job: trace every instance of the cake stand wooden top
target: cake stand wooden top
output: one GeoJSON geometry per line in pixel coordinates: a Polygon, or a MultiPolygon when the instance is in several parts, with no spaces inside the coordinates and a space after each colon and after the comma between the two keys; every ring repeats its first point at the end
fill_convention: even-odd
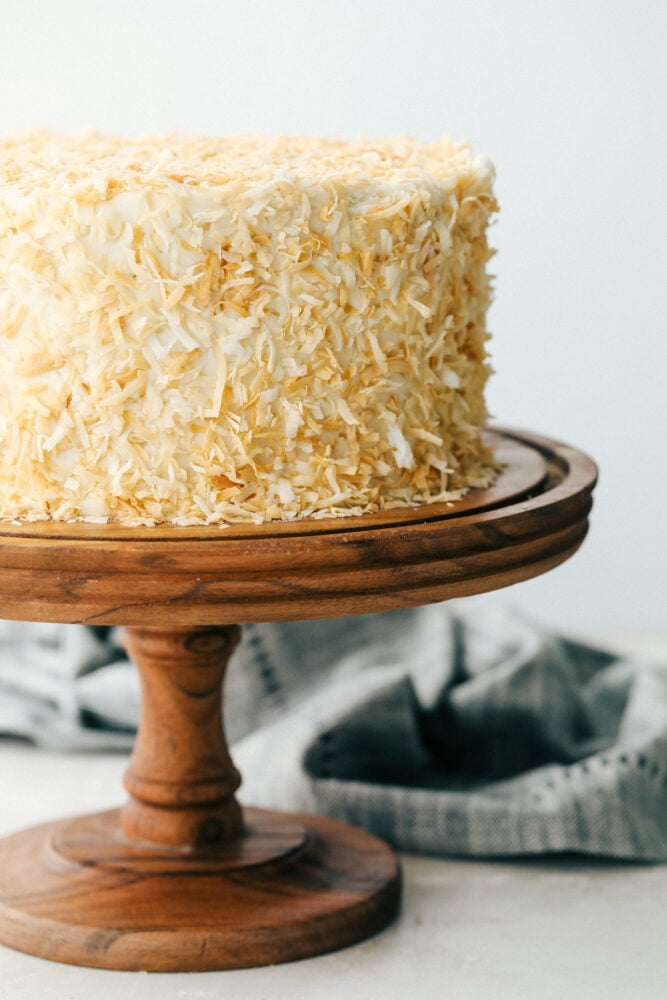
{"type": "Polygon", "coordinates": [[[459,502],[389,510],[360,517],[308,519],[255,526],[129,528],[124,526],[43,522],[0,525],[0,617],[42,621],[137,625],[199,625],[289,620],[357,614],[429,603],[488,591],[531,578],[558,565],[575,552],[585,536],[597,470],[591,459],[576,449],[526,432],[493,428],[488,433],[504,469],[492,488],[473,490],[459,502]]]}

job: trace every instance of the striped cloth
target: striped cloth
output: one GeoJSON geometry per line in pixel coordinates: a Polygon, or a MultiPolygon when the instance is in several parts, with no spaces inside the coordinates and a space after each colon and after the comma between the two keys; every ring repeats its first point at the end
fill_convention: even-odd
{"type": "MultiPolygon", "coordinates": [[[[522,855],[568,851],[646,861],[667,861],[667,664],[631,662],[611,652],[545,632],[516,615],[484,605],[457,603],[327,621],[246,626],[243,640],[231,663],[226,684],[226,726],[244,782],[240,798],[255,805],[327,814],[370,829],[402,850],[477,856],[522,855]]],[[[115,629],[2,622],[0,626],[0,733],[23,737],[58,751],[130,748],[140,709],[137,675],[126,660],[115,629]]]]}

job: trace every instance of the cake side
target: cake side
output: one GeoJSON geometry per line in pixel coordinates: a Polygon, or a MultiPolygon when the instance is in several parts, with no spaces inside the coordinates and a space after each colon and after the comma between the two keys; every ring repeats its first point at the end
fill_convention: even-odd
{"type": "Polygon", "coordinates": [[[258,138],[215,140],[179,136],[134,142],[97,135],[78,139],[39,132],[0,144],[0,518],[113,519],[129,524],[238,522],[363,513],[393,506],[456,498],[468,487],[490,483],[494,466],[479,437],[485,420],[486,312],[490,299],[486,226],[495,208],[492,166],[463,144],[381,140],[366,143],[258,138]]]}

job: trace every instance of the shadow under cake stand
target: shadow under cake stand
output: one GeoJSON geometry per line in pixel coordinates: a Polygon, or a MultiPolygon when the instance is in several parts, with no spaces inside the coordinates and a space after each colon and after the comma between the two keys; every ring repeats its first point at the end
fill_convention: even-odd
{"type": "Polygon", "coordinates": [[[38,523],[0,526],[0,616],[26,620],[124,625],[124,643],[142,678],[142,715],[135,748],[124,780],[130,798],[124,808],[40,825],[0,840],[0,943],[57,961],[104,968],[163,971],[210,970],[265,965],[319,954],[357,942],[382,929],[395,915],[400,901],[400,867],[391,849],[371,834],[331,819],[241,808],[233,796],[241,780],[230,759],[223,731],[221,690],[226,664],[241,634],[238,624],[342,616],[420,605],[497,589],[551,570],[575,552],[586,534],[596,471],[594,463],[579,451],[533,434],[499,430],[488,432],[504,469],[493,488],[471,491],[462,501],[355,517],[226,528],[128,528],[112,525],[38,523]]]}

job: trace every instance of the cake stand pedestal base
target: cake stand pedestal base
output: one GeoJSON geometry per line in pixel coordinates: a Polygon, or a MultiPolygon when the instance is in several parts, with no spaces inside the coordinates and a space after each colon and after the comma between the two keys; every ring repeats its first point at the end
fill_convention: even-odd
{"type": "Polygon", "coordinates": [[[357,942],[382,929],[393,918],[399,902],[399,876],[396,860],[389,848],[372,835],[336,821],[250,809],[245,811],[245,838],[218,851],[183,852],[128,842],[121,834],[119,810],[39,826],[5,839],[0,847],[4,942],[19,950],[62,962],[112,969],[162,971],[220,970],[272,964],[316,955],[357,942]]]}
{"type": "Polygon", "coordinates": [[[72,964],[128,970],[181,971],[227,969],[272,964],[315,955],[360,941],[384,927],[395,915],[401,894],[397,859],[386,845],[369,833],[330,819],[240,808],[233,794],[241,780],[229,757],[222,727],[222,682],[227,660],[238,639],[238,626],[195,628],[126,628],[125,643],[140,672],[143,693],[141,726],[125,781],[130,797],[126,808],[37,826],[0,841],[0,940],[18,950],[72,964]]]}

